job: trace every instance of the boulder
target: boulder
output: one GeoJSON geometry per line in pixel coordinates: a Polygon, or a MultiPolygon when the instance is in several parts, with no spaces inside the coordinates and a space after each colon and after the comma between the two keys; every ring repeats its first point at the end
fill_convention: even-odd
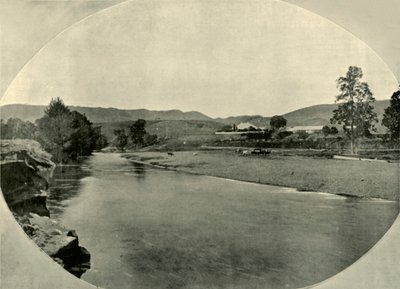
{"type": "Polygon", "coordinates": [[[48,179],[51,175],[55,165],[50,160],[51,156],[42,150],[37,142],[29,140],[2,140],[0,143],[0,162],[1,178],[0,182],[1,190],[10,209],[13,213],[17,221],[32,240],[45,252],[68,271],[78,277],[90,268],[90,253],[84,248],[80,246],[78,236],[74,230],[67,229],[50,218],[50,213],[46,204],[47,199],[48,179]]]}

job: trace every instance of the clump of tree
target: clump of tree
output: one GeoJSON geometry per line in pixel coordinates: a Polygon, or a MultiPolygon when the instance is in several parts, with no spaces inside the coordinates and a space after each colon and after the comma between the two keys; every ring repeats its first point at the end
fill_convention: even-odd
{"type": "Polygon", "coordinates": [[[91,154],[94,150],[99,150],[107,145],[107,141],[104,135],[101,134],[101,127],[94,127],[92,123],[88,120],[86,116],[76,111],[72,111],[72,121],[71,125],[72,131],[69,144],[65,151],[71,160],[76,160],[80,156],[87,156],[91,154]]]}
{"type": "Polygon", "coordinates": [[[37,131],[36,127],[32,122],[26,121],[22,121],[21,119],[17,118],[10,118],[6,121],[5,122],[2,118],[0,124],[0,133],[1,139],[35,139],[36,137],[36,131],[37,131]]]}
{"type": "Polygon", "coordinates": [[[135,122],[134,122],[130,128],[129,135],[130,138],[136,149],[138,146],[140,147],[144,145],[144,138],[146,134],[145,125],[146,127],[146,121],[143,119],[139,119],[135,122]]]}
{"type": "Polygon", "coordinates": [[[355,66],[350,66],[345,76],[339,77],[336,82],[340,93],[336,97],[336,103],[339,103],[338,107],[333,112],[333,116],[331,119],[331,124],[342,124],[346,134],[350,140],[351,151],[352,155],[357,153],[357,146],[356,142],[359,138],[370,134],[370,130],[374,131],[376,130],[374,125],[377,121],[377,115],[374,111],[372,104],[375,100],[367,82],[360,82],[363,75],[362,69],[355,66]]]}
{"type": "Polygon", "coordinates": [[[237,128],[235,124],[231,125],[225,125],[221,127],[222,128],[217,131],[221,132],[228,132],[237,131],[237,128]]]}
{"type": "Polygon", "coordinates": [[[114,134],[115,138],[114,137],[113,143],[118,150],[123,151],[127,148],[129,149],[133,148],[136,149],[152,145],[156,143],[158,139],[157,135],[150,134],[145,130],[146,125],[146,121],[143,119],[139,119],[128,127],[121,127],[114,130],[114,134]]]}
{"type": "Polygon", "coordinates": [[[339,133],[338,129],[334,126],[330,127],[326,125],[324,127],[323,125],[322,131],[323,135],[327,136],[330,135],[335,135],[339,133]]]}
{"type": "Polygon", "coordinates": [[[301,131],[297,133],[299,139],[301,140],[305,140],[311,135],[305,131],[301,131]]]}
{"type": "Polygon", "coordinates": [[[124,129],[115,129],[114,132],[115,137],[116,135],[115,144],[116,148],[121,151],[124,151],[126,146],[128,143],[128,137],[126,134],[124,129]]]}
{"type": "Polygon", "coordinates": [[[129,136],[135,149],[142,147],[148,146],[152,145],[156,143],[158,139],[157,135],[153,135],[148,133],[145,129],[146,125],[146,121],[143,119],[138,119],[137,121],[133,123],[129,130],[129,136]]]}
{"type": "Polygon", "coordinates": [[[90,155],[94,150],[99,149],[106,145],[106,139],[101,133],[100,127],[94,127],[92,123],[88,120],[86,116],[76,111],[71,111],[63,102],[59,97],[51,100],[49,105],[44,112],[44,116],[36,121],[37,127],[37,138],[45,150],[52,154],[54,161],[66,163],[76,161],[79,157],[90,155]]]}
{"type": "Polygon", "coordinates": [[[273,135],[274,139],[279,140],[281,140],[293,134],[293,132],[289,131],[281,130],[283,131],[279,131],[273,135]]]}
{"type": "Polygon", "coordinates": [[[382,125],[384,125],[388,130],[390,134],[391,139],[394,140],[398,140],[400,137],[400,89],[396,92],[394,92],[391,98],[390,102],[390,106],[385,109],[382,121],[382,125]]]}
{"type": "Polygon", "coordinates": [[[287,123],[287,121],[283,116],[275,115],[270,120],[270,126],[272,130],[276,131],[282,128],[286,127],[287,123]]]}
{"type": "Polygon", "coordinates": [[[336,135],[340,132],[339,131],[336,127],[331,127],[330,130],[330,134],[332,135],[336,135]]]}
{"type": "Polygon", "coordinates": [[[264,140],[268,141],[269,140],[272,138],[273,131],[270,129],[265,129],[263,132],[263,136],[264,140]]]}
{"type": "Polygon", "coordinates": [[[145,133],[147,134],[144,137],[144,146],[148,146],[156,144],[158,141],[158,136],[154,134],[145,133]]]}

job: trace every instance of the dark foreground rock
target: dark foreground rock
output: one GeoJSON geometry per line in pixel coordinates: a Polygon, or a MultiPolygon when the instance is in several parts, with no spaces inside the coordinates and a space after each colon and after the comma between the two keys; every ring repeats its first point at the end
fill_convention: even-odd
{"type": "Polygon", "coordinates": [[[50,218],[50,214],[46,205],[48,184],[47,180],[55,166],[50,160],[50,155],[41,150],[40,146],[37,142],[25,140],[15,140],[11,141],[1,140],[1,161],[0,165],[1,173],[1,190],[10,209],[13,213],[17,221],[28,235],[38,246],[58,263],[75,276],[80,277],[84,272],[90,268],[90,253],[84,248],[80,246],[78,236],[74,230],[69,230],[50,218]]]}

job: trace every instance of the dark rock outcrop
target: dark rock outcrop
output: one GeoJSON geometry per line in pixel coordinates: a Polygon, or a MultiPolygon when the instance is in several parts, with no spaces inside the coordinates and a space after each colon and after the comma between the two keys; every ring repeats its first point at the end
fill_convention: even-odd
{"type": "Polygon", "coordinates": [[[8,205],[12,211],[22,215],[26,214],[30,212],[36,213],[42,216],[49,216],[49,212],[46,206],[46,201],[47,195],[46,191],[48,186],[46,180],[38,174],[38,170],[26,164],[25,162],[17,161],[10,161],[1,163],[1,186],[3,194],[8,205]]]}
{"type": "Polygon", "coordinates": [[[58,263],[75,276],[80,277],[86,270],[90,268],[90,254],[86,249],[80,246],[78,236],[74,230],[69,230],[59,224],[50,218],[50,214],[46,204],[48,184],[47,180],[55,166],[50,160],[51,156],[42,150],[37,142],[26,140],[15,140],[11,141],[1,140],[1,161],[0,165],[1,173],[1,189],[5,199],[10,209],[13,213],[17,221],[28,235],[38,246],[58,263]]]}
{"type": "Polygon", "coordinates": [[[50,256],[60,264],[67,270],[79,278],[86,270],[90,268],[90,254],[86,249],[80,246],[78,236],[74,230],[69,230],[48,217],[30,213],[28,215],[29,225],[25,224],[23,227],[26,233],[30,235],[33,240],[50,256]],[[40,230],[35,230],[35,228],[40,228],[40,230]]]}

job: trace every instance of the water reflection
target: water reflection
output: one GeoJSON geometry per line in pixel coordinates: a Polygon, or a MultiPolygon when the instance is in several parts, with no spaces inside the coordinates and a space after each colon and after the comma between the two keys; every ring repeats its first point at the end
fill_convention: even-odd
{"type": "Polygon", "coordinates": [[[51,178],[49,180],[49,195],[47,200],[47,204],[50,211],[51,216],[56,219],[57,219],[67,205],[63,202],[77,196],[79,192],[81,184],[80,185],[80,180],[86,177],[91,176],[91,171],[86,168],[85,163],[77,165],[61,165],[56,167],[51,178]]]}
{"type": "Polygon", "coordinates": [[[146,174],[146,169],[144,164],[134,162],[132,163],[133,169],[133,171],[135,176],[139,181],[144,179],[146,174]]]}
{"type": "MultiPolygon", "coordinates": [[[[122,289],[139,288],[149,289],[194,288],[203,289],[207,288],[236,289],[244,288],[267,289],[304,287],[323,280],[341,271],[358,259],[377,242],[392,224],[398,213],[398,203],[355,199],[315,193],[300,193],[288,189],[226,180],[154,169],[144,165],[130,162],[112,154],[97,154],[87,164],[91,176],[77,182],[79,188],[72,186],[72,192],[65,194],[58,192],[57,196],[75,197],[69,203],[64,198],[64,213],[60,215],[61,223],[78,230],[81,242],[92,254],[92,269],[83,274],[83,279],[101,287],[122,289]]],[[[72,173],[67,168],[64,172],[64,183],[58,182],[58,190],[68,189],[66,175],[89,176],[87,171],[72,173]]]]}

